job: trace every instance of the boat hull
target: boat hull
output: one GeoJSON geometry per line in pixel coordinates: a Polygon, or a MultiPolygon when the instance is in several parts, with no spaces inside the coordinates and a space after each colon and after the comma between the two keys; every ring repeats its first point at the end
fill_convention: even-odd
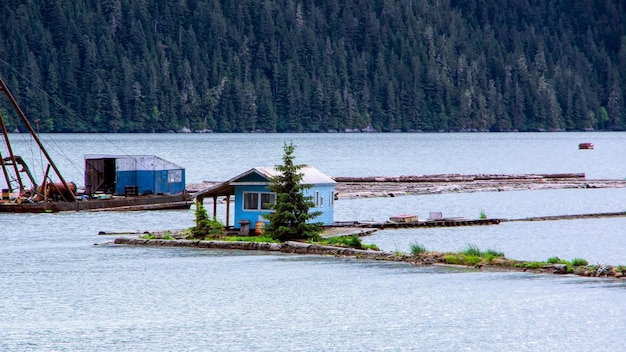
{"type": "Polygon", "coordinates": [[[142,210],[173,209],[188,209],[193,202],[186,193],[176,195],[150,195],[134,197],[118,197],[107,199],[98,199],[78,200],[74,202],[54,202],[24,203],[20,204],[7,201],[0,203],[0,213],[54,213],[64,211],[119,211],[142,210]]]}

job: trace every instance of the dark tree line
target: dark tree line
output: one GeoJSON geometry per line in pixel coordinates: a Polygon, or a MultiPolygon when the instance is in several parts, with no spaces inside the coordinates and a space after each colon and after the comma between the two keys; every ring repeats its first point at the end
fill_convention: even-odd
{"type": "MultiPolygon", "coordinates": [[[[159,132],[184,129],[222,132],[265,131],[338,131],[369,128],[377,131],[448,130],[577,130],[588,129],[615,130],[626,129],[626,1],[617,0],[409,0],[309,1],[287,0],[189,0],[167,1],[145,0],[3,0],[0,4],[0,72],[40,131],[71,132],[159,132]]],[[[9,128],[16,122],[9,117],[9,128]]]]}

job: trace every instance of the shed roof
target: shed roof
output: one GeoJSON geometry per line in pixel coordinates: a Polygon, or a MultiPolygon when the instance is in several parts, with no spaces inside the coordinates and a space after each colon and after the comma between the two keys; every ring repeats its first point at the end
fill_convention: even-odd
{"type": "MultiPolygon", "coordinates": [[[[201,198],[230,195],[234,194],[234,187],[237,185],[244,185],[265,184],[269,185],[271,178],[280,174],[274,167],[255,167],[224,182],[212,186],[208,188],[195,193],[195,198],[201,198]]],[[[301,184],[335,184],[336,181],[315,168],[310,166],[306,166],[299,170],[303,175],[301,184]]]]}
{"type": "Polygon", "coordinates": [[[174,169],[184,169],[183,167],[160,157],[155,155],[128,155],[100,154],[84,154],[84,161],[91,160],[105,159],[128,160],[134,160],[139,163],[144,164],[144,166],[151,169],[157,167],[155,168],[174,169]]]}

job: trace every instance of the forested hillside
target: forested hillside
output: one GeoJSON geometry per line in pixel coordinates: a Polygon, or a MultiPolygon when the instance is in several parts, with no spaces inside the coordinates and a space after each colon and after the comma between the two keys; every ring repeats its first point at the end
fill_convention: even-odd
{"type": "MultiPolygon", "coordinates": [[[[39,131],[74,132],[159,132],[184,129],[223,132],[264,131],[341,131],[359,129],[383,131],[494,130],[626,130],[626,0],[309,0],[174,0],[1,0],[0,5],[0,72],[31,120],[39,119],[39,131]]],[[[15,115],[9,115],[8,128],[15,129],[15,115]]],[[[2,99],[4,115],[8,109],[2,99]]]]}

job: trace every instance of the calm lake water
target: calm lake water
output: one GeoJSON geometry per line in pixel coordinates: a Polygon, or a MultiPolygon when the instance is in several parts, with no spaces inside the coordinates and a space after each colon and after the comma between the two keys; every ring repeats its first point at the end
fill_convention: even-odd
{"type": "MultiPolygon", "coordinates": [[[[0,351],[222,351],[396,351],[401,350],[424,351],[496,350],[501,351],[614,351],[623,349],[623,332],[626,327],[626,281],[519,273],[489,273],[470,270],[321,257],[179,248],[138,248],[95,244],[110,239],[96,234],[100,231],[140,231],[190,227],[193,223],[193,210],[123,213],[0,214],[0,351]]],[[[309,164],[332,176],[407,175],[449,173],[540,173],[585,172],[589,178],[626,178],[626,133],[519,133],[515,134],[291,134],[43,135],[43,139],[67,179],[82,183],[83,154],[155,154],[186,168],[188,183],[210,180],[225,180],[255,166],[271,166],[281,162],[283,141],[296,143],[296,162],[309,164]],[[595,150],[580,151],[576,148],[579,142],[594,142],[595,150]]],[[[626,264],[626,218],[505,223],[496,226],[382,231],[363,239],[389,251],[409,251],[411,243],[421,243],[431,250],[459,250],[470,244],[501,251],[515,259],[544,260],[554,255],[565,259],[584,258],[593,263],[626,264]]],[[[336,220],[384,220],[394,214],[410,212],[426,218],[430,211],[442,211],[445,216],[479,217],[481,210],[491,217],[507,218],[626,210],[626,189],[587,189],[473,193],[342,200],[336,201],[336,220]]],[[[11,135],[14,149],[37,169],[41,158],[23,135],[11,135]]]]}

